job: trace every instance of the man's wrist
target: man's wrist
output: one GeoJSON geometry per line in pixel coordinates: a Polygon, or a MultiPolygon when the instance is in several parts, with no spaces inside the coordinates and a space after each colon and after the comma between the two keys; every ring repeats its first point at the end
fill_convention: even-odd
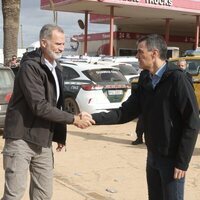
{"type": "Polygon", "coordinates": [[[76,125],[80,120],[80,116],[76,115],[74,115],[74,117],[73,124],[76,125]]]}

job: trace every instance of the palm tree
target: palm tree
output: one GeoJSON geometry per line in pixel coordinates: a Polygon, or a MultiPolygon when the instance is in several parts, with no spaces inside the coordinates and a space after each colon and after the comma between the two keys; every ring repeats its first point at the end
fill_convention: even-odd
{"type": "Polygon", "coordinates": [[[6,64],[7,64],[12,56],[13,55],[17,55],[18,43],[19,22],[19,20],[21,0],[2,0],[2,4],[3,22],[3,36],[4,34],[3,43],[4,62],[6,64]]]}

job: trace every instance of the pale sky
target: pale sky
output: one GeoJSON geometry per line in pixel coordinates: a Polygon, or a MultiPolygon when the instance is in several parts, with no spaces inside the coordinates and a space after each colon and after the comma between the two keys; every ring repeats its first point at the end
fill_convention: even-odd
{"type": "MultiPolygon", "coordinates": [[[[18,48],[21,48],[22,43],[21,42],[21,27],[22,27],[22,33],[23,47],[25,48],[31,44],[32,43],[38,40],[39,31],[43,25],[49,23],[53,23],[53,12],[51,11],[40,10],[40,0],[21,0],[21,4],[20,23],[21,25],[19,31],[19,41],[18,48]]],[[[82,14],[70,13],[62,12],[58,12],[58,25],[60,25],[64,30],[67,35],[71,36],[75,34],[80,34],[84,31],[80,29],[77,23],[78,19],[82,19],[84,22],[84,17],[82,14]]],[[[89,24],[89,33],[101,32],[105,32],[109,31],[109,26],[107,25],[93,24],[89,24]]],[[[0,48],[4,47],[3,46],[3,22],[2,9],[0,4],[0,48]]]]}

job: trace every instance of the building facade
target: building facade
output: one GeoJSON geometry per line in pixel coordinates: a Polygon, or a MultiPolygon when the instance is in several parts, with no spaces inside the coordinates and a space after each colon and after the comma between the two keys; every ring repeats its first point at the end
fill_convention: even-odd
{"type": "Polygon", "coordinates": [[[54,9],[58,11],[74,12],[79,13],[85,13],[84,30],[84,34],[76,37],[80,43],[77,54],[90,54],[94,55],[98,54],[121,55],[136,50],[135,41],[141,36],[145,34],[156,33],[164,36],[168,46],[179,47],[181,51],[198,48],[199,44],[200,8],[200,1],[194,0],[83,0],[56,0],[52,1],[46,0],[41,0],[41,8],[50,10],[54,9]],[[90,23],[97,23],[110,24],[110,32],[98,34],[88,34],[87,30],[88,28],[88,20],[89,19],[90,23]],[[53,5],[49,3],[53,1],[53,5]],[[91,18],[88,18],[89,14],[91,18]],[[114,29],[114,24],[116,28],[114,29]]]}

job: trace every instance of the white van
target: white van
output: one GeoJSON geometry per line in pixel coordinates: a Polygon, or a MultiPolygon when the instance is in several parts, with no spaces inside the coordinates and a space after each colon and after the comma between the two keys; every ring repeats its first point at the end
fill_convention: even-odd
{"type": "Polygon", "coordinates": [[[30,45],[30,46],[26,48],[26,52],[30,52],[35,50],[35,49],[40,47],[40,42],[38,41],[34,42],[30,45]]]}

